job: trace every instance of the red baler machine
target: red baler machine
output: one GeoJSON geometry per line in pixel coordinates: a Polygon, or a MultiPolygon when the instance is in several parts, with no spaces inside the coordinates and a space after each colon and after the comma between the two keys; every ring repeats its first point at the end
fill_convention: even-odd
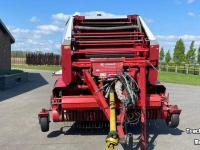
{"type": "Polygon", "coordinates": [[[141,149],[146,150],[146,119],[165,119],[168,126],[175,129],[179,123],[179,117],[181,110],[175,105],[170,105],[168,99],[165,93],[166,89],[161,83],[157,81],[158,71],[159,46],[156,39],[141,17],[140,15],[117,16],[77,16],[70,16],[66,24],[61,46],[62,54],[62,70],[54,74],[60,77],[54,85],[50,102],[51,106],[50,109],[43,109],[38,115],[41,128],[43,132],[49,131],[49,112],[52,111],[52,116],[53,122],[69,122],[73,121],[79,123],[77,127],[84,125],[93,128],[106,125],[107,121],[110,128],[106,141],[106,150],[113,150],[118,143],[127,143],[124,129],[127,124],[141,121],[141,149]]]}

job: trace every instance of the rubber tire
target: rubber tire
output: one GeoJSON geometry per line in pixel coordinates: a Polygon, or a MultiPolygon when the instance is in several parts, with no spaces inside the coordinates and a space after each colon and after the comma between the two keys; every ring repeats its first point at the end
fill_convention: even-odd
{"type": "Polygon", "coordinates": [[[43,117],[41,118],[40,119],[40,124],[41,130],[42,132],[46,132],[49,131],[49,122],[48,117],[43,117]]]}
{"type": "Polygon", "coordinates": [[[171,119],[166,119],[166,124],[167,124],[169,128],[176,128],[179,124],[179,114],[172,114],[170,118],[171,119]]]}

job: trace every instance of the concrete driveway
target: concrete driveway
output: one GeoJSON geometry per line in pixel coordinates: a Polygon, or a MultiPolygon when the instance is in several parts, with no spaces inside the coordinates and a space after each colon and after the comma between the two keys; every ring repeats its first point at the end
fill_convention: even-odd
{"type": "MultiPolygon", "coordinates": [[[[105,149],[105,138],[108,131],[80,131],[72,130],[66,127],[63,129],[64,123],[50,123],[50,131],[46,133],[41,133],[38,121],[37,114],[43,107],[48,108],[49,106],[49,99],[53,85],[57,77],[52,77],[52,71],[24,70],[29,72],[29,81],[8,91],[0,91],[0,149],[3,150],[73,150],[101,150],[105,149]]],[[[180,124],[177,129],[169,129],[166,125],[164,120],[148,121],[147,133],[148,137],[148,144],[147,149],[166,150],[183,150],[188,149],[193,150],[200,149],[200,145],[194,145],[194,139],[200,139],[200,134],[186,134],[186,128],[196,129],[200,129],[200,87],[194,86],[178,85],[165,83],[166,87],[170,95],[171,104],[177,104],[182,110],[180,117],[180,124]]],[[[133,127],[128,131],[133,132],[133,137],[129,138],[129,144],[123,148],[120,144],[115,150],[123,150],[121,149],[130,150],[139,149],[140,143],[139,144],[140,125],[133,127]]]]}

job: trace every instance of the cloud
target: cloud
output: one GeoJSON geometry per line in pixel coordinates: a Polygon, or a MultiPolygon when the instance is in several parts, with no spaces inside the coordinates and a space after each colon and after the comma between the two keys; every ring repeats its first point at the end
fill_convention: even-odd
{"type": "Polygon", "coordinates": [[[90,12],[76,12],[72,14],[65,14],[61,13],[55,14],[52,15],[52,19],[55,21],[68,21],[66,20],[70,17],[69,16],[81,15],[86,16],[97,16],[97,14],[101,14],[103,16],[116,16],[114,14],[103,12],[105,11],[92,11],[90,12]]]}
{"type": "Polygon", "coordinates": [[[183,35],[178,37],[184,40],[192,40],[190,41],[195,40],[200,40],[200,34],[199,36],[191,35],[183,35]]]}
{"type": "Polygon", "coordinates": [[[174,35],[162,36],[164,35],[157,35],[156,38],[162,40],[167,40],[176,39],[178,38],[174,35]]]}
{"type": "Polygon", "coordinates": [[[35,16],[33,17],[28,21],[33,22],[39,22],[40,20],[35,16]]]}
{"type": "Polygon", "coordinates": [[[54,20],[52,23],[54,25],[58,26],[62,26],[62,28],[65,24],[65,22],[61,21],[54,20]]]}
{"type": "Polygon", "coordinates": [[[190,35],[187,34],[179,36],[175,35],[166,35],[168,36],[161,35],[157,35],[156,38],[160,40],[177,40],[181,38],[183,40],[188,40],[186,41],[190,40],[188,41],[196,40],[200,40],[200,35],[190,35]]]}
{"type": "Polygon", "coordinates": [[[187,14],[191,17],[195,17],[195,14],[191,12],[190,12],[187,14]]]}
{"type": "Polygon", "coordinates": [[[192,3],[196,0],[188,0],[187,3],[191,4],[192,3]]]}
{"type": "Polygon", "coordinates": [[[149,18],[144,18],[144,21],[147,23],[153,23],[153,19],[149,18]]]}
{"type": "Polygon", "coordinates": [[[69,15],[66,15],[62,13],[57,13],[59,14],[53,14],[52,17],[54,20],[61,21],[66,21],[68,19],[69,15]]]}
{"type": "Polygon", "coordinates": [[[175,46],[177,40],[181,38],[184,42],[185,48],[186,53],[192,41],[194,40],[195,42],[194,44],[195,48],[198,48],[200,44],[200,35],[190,35],[187,34],[183,35],[157,35],[156,38],[157,38],[159,45],[160,43],[160,47],[164,47],[164,48],[166,52],[169,48],[170,49],[172,53],[175,46]]]}
{"type": "Polygon", "coordinates": [[[51,25],[40,25],[42,26],[37,26],[37,29],[41,30],[48,31],[58,32],[63,31],[63,28],[57,27],[59,26],[51,25]]]}
{"type": "Polygon", "coordinates": [[[55,51],[59,49],[58,44],[59,46],[59,42],[57,41],[49,40],[44,38],[40,32],[35,32],[35,30],[22,29],[14,27],[15,26],[8,26],[8,28],[11,33],[14,37],[16,41],[13,45],[12,43],[12,50],[20,50],[27,51],[27,50],[31,51],[35,51],[39,50],[45,52],[53,52],[57,53],[59,52],[55,51]]]}
{"type": "Polygon", "coordinates": [[[27,33],[31,31],[27,29],[23,29],[17,28],[13,26],[7,26],[9,30],[10,31],[15,34],[27,33]]]}
{"type": "Polygon", "coordinates": [[[38,29],[33,31],[36,33],[41,34],[52,34],[54,32],[63,32],[64,28],[61,28],[55,25],[43,25],[35,27],[38,29]]]}

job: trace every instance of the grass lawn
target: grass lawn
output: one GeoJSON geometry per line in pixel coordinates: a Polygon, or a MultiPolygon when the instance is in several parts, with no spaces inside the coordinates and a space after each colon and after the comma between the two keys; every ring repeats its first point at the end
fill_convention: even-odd
{"type": "MultiPolygon", "coordinates": [[[[190,75],[189,73],[189,75],[177,73],[169,72],[159,72],[159,75],[158,80],[162,82],[171,83],[181,84],[194,85],[200,86],[200,76],[198,75],[190,75]]],[[[61,69],[61,66],[36,66],[20,65],[12,65],[12,68],[16,68],[29,69],[46,70],[57,71],[61,69]]]]}
{"type": "Polygon", "coordinates": [[[184,74],[169,72],[159,72],[159,75],[158,80],[162,82],[171,83],[181,84],[194,85],[200,86],[200,76],[198,75],[193,75],[187,74],[189,75],[184,74]]]}
{"type": "Polygon", "coordinates": [[[21,65],[13,65],[10,67],[15,68],[29,69],[44,70],[59,71],[61,68],[61,66],[35,66],[21,65]]]}

